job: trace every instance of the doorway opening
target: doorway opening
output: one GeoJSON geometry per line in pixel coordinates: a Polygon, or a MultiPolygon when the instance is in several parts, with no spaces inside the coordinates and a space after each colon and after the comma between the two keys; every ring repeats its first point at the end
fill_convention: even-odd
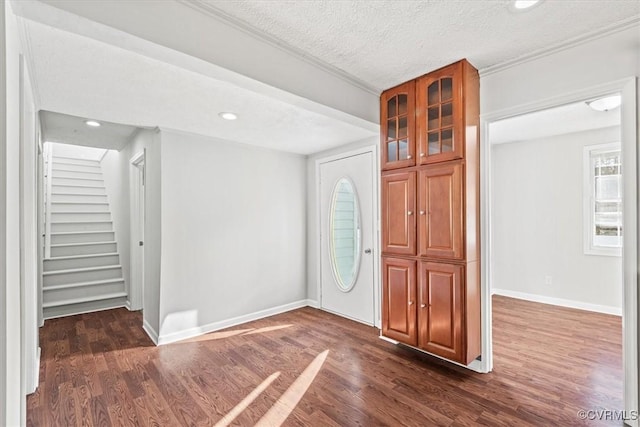
{"type": "MultiPolygon", "coordinates": [[[[622,412],[625,407],[624,396],[623,336],[622,321],[625,284],[623,259],[624,209],[623,171],[626,166],[623,154],[620,93],[605,93],[596,97],[490,122],[487,127],[490,164],[489,236],[490,254],[488,269],[491,303],[493,350],[493,367],[503,370],[525,365],[539,372],[547,388],[551,384],[559,402],[575,402],[576,388],[581,397],[579,404],[564,415],[578,419],[578,411],[609,410],[622,412]],[[598,102],[604,99],[615,99],[619,102],[598,110],[598,102]]],[[[524,379],[523,383],[533,393],[545,393],[539,382],[524,379]]],[[[634,160],[628,166],[635,169],[634,160]]]]}

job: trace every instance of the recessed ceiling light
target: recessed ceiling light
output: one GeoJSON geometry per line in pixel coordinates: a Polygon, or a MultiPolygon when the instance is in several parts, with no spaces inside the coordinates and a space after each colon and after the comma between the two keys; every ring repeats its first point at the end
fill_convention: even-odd
{"type": "Polygon", "coordinates": [[[591,108],[596,111],[602,112],[612,110],[619,107],[621,104],[621,95],[611,95],[613,96],[608,96],[591,101],[587,102],[587,104],[591,108]]]}
{"type": "Polygon", "coordinates": [[[523,10],[528,9],[534,6],[540,2],[540,0],[515,0],[513,3],[513,7],[518,10],[523,10]]]}
{"type": "Polygon", "coordinates": [[[101,125],[102,124],[94,120],[86,120],[85,123],[87,126],[96,127],[100,127],[101,125]]]}
{"type": "Polygon", "coordinates": [[[230,112],[222,112],[218,115],[222,118],[226,120],[235,120],[238,118],[237,114],[230,112]]]}

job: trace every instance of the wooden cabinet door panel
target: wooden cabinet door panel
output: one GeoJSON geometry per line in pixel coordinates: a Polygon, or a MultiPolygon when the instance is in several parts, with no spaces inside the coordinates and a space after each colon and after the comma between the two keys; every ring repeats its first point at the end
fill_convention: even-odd
{"type": "Polygon", "coordinates": [[[395,254],[416,255],[416,216],[415,212],[416,202],[416,172],[399,172],[398,173],[386,174],[382,176],[382,252],[395,254]]]}
{"type": "Polygon", "coordinates": [[[462,259],[464,255],[463,226],[464,219],[462,202],[463,188],[463,167],[461,161],[457,161],[429,166],[419,171],[418,184],[418,226],[419,256],[453,259],[462,259]]]}
{"type": "Polygon", "coordinates": [[[417,153],[420,165],[463,158],[464,152],[464,104],[462,79],[463,75],[463,62],[458,62],[419,78],[416,82],[416,131],[418,143],[417,153]]]}
{"type": "Polygon", "coordinates": [[[385,91],[381,96],[380,102],[381,136],[381,164],[382,170],[386,170],[413,166],[416,164],[415,155],[415,81],[411,81],[385,91]]]}
{"type": "Polygon", "coordinates": [[[418,299],[419,305],[418,319],[419,323],[418,331],[419,347],[427,351],[448,359],[463,362],[463,267],[458,265],[424,262],[420,263],[419,295],[418,299]]]}
{"type": "Polygon", "coordinates": [[[383,257],[383,314],[382,335],[404,343],[415,346],[417,342],[416,315],[416,262],[411,260],[383,257]]]}

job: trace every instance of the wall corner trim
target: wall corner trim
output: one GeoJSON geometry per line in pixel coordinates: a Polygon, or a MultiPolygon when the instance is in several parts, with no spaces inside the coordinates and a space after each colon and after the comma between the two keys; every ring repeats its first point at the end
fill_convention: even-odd
{"type": "Polygon", "coordinates": [[[143,329],[147,334],[152,341],[157,347],[158,344],[158,335],[156,331],[153,328],[147,321],[146,319],[143,319],[143,329]]]}
{"type": "MultiPolygon", "coordinates": [[[[207,333],[253,321],[279,314],[289,311],[308,306],[308,300],[305,299],[240,316],[228,319],[210,323],[203,325],[163,335],[157,336],[157,345],[163,345],[202,335],[207,333]]],[[[145,330],[149,326],[145,324],[145,330]]]]}
{"type": "Polygon", "coordinates": [[[316,300],[308,299],[306,300],[307,306],[317,309],[321,308],[320,307],[320,305],[318,301],[316,300]]]}
{"type": "Polygon", "coordinates": [[[499,289],[492,289],[492,295],[497,295],[534,302],[559,306],[563,307],[583,310],[618,316],[622,316],[622,308],[588,303],[584,302],[552,297],[515,291],[499,289]]]}

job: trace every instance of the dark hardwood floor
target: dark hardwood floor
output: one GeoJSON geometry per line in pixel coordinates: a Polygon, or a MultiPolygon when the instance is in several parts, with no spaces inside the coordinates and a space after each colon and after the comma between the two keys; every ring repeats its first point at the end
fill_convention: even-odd
{"type": "Polygon", "coordinates": [[[621,318],[494,296],[494,371],[489,374],[477,374],[379,339],[377,330],[315,309],[304,308],[177,343],[155,347],[141,328],[141,314],[120,309],[45,321],[40,334],[42,353],[39,390],[28,398],[28,426],[99,426],[122,425],[159,426],[216,425],[280,425],[305,426],[456,426],[471,425],[516,426],[622,425],[619,421],[582,421],[577,414],[580,409],[622,409],[621,318]]]}

